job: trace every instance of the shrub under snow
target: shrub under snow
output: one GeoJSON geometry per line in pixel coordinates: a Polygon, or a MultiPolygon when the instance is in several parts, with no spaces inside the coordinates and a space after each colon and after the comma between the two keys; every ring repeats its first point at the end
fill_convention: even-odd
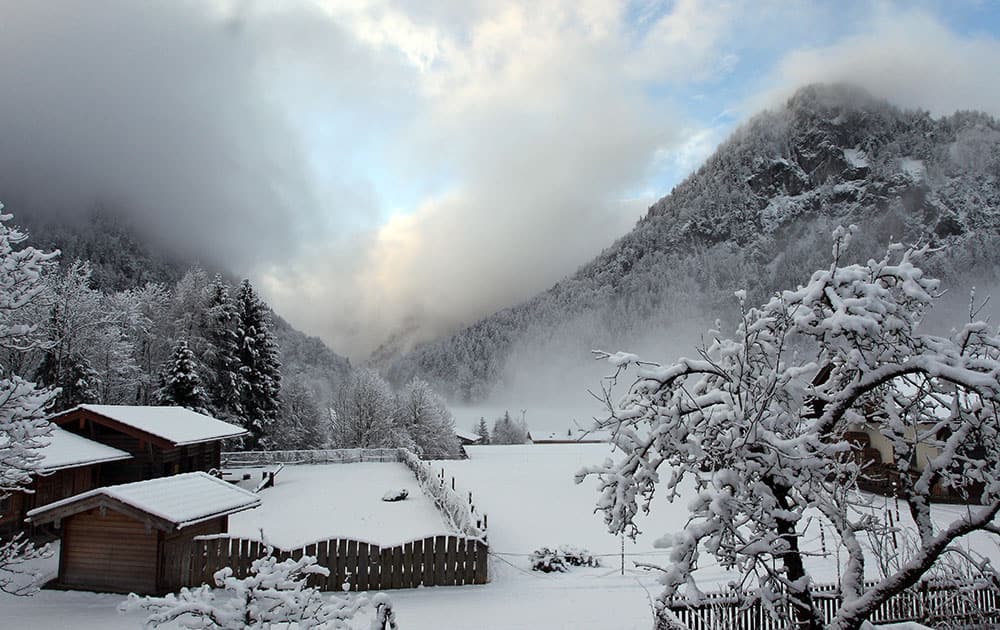
{"type": "Polygon", "coordinates": [[[586,549],[567,545],[563,545],[555,549],[544,547],[534,551],[530,557],[532,570],[546,572],[566,572],[573,566],[600,567],[600,561],[586,549]]]}
{"type": "Polygon", "coordinates": [[[150,611],[145,625],[154,627],[175,622],[186,628],[201,630],[209,629],[240,630],[247,628],[268,628],[275,624],[295,624],[302,630],[338,629],[343,630],[365,627],[352,623],[359,614],[374,608],[370,622],[358,621],[373,630],[397,629],[390,601],[384,594],[345,594],[327,596],[307,584],[308,574],[329,575],[329,570],[316,564],[316,558],[310,556],[279,561],[271,553],[252,562],[249,577],[238,579],[227,566],[214,574],[215,584],[225,592],[221,595],[207,584],[192,589],[184,588],[177,594],[169,594],[164,597],[141,597],[133,593],[119,609],[123,611],[139,608],[150,611]]]}

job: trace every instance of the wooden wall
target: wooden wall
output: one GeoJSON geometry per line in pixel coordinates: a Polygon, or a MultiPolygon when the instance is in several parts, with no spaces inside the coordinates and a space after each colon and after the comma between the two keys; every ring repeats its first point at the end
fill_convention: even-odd
{"type": "Polygon", "coordinates": [[[60,556],[59,581],[62,586],[105,592],[122,592],[153,593],[157,591],[158,544],[159,532],[134,519],[110,510],[101,515],[99,508],[67,517],[62,523],[63,532],[60,556]]]}
{"type": "Polygon", "coordinates": [[[134,457],[129,460],[122,460],[105,464],[102,471],[103,482],[106,486],[161,477],[185,472],[206,471],[221,467],[221,441],[208,442],[171,448],[164,448],[138,438],[98,424],[88,420],[89,425],[82,429],[75,422],[64,425],[65,429],[72,430],[98,442],[126,451],[134,457]]]}
{"type": "Polygon", "coordinates": [[[97,464],[60,470],[48,475],[36,475],[29,486],[30,493],[18,492],[12,493],[0,508],[0,532],[8,534],[20,531],[34,531],[23,521],[29,510],[90,490],[98,486],[99,476],[97,464]]]}
{"type": "MultiPolygon", "coordinates": [[[[445,586],[488,583],[488,545],[480,540],[452,535],[442,535],[417,540],[390,547],[384,547],[361,541],[345,539],[332,539],[290,550],[274,549],[274,555],[279,560],[307,555],[316,557],[318,564],[331,570],[329,576],[312,575],[308,582],[326,591],[340,591],[346,581],[353,591],[381,590],[425,586],[445,586]]],[[[218,537],[185,543],[172,553],[174,567],[168,570],[176,576],[170,580],[172,584],[190,586],[213,583],[213,573],[224,567],[231,567],[238,578],[249,575],[252,562],[267,553],[265,547],[258,541],[236,538],[218,537]]]]}

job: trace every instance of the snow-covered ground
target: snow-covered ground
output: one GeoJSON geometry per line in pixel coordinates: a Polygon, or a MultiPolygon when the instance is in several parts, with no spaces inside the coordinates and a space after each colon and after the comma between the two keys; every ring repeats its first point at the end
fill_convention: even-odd
{"type": "MultiPolygon", "coordinates": [[[[389,545],[448,532],[445,522],[430,500],[421,490],[412,472],[400,462],[285,466],[276,476],[274,486],[261,491],[261,507],[230,516],[230,534],[259,539],[262,529],[266,541],[286,549],[330,538],[351,538],[389,545]],[[389,490],[407,489],[408,499],[396,502],[382,502],[382,496],[389,490]]],[[[259,474],[254,474],[253,482],[259,481],[259,474]]]]}
{"type": "MultiPolygon", "coordinates": [[[[463,628],[499,629],[546,628],[649,630],[652,620],[648,599],[660,593],[655,575],[634,567],[634,561],[665,563],[667,551],[653,547],[653,541],[664,533],[681,531],[687,519],[686,500],[656,505],[636,542],[625,541],[625,576],[621,575],[620,540],[608,534],[600,517],[592,512],[597,496],[593,479],[576,486],[572,476],[582,465],[600,462],[611,453],[607,444],[469,447],[470,460],[434,462],[456,478],[458,489],[473,492],[476,508],[489,514],[489,538],[493,557],[490,584],[480,586],[438,587],[390,591],[403,630],[463,628]],[[528,571],[528,554],[537,547],[563,544],[586,547],[601,557],[604,567],[551,575],[528,571]]],[[[272,530],[268,538],[301,542],[339,534],[363,533],[370,539],[420,537],[428,527],[440,533],[442,524],[429,508],[408,470],[400,464],[350,464],[346,465],[287,467],[279,474],[277,487],[263,491],[264,506],[232,520],[234,533],[249,534],[262,524],[272,530]],[[381,504],[380,495],[396,486],[410,488],[410,498],[398,504],[381,504]],[[411,516],[395,510],[417,508],[411,516]]],[[[143,615],[114,611],[122,596],[47,591],[30,598],[0,597],[0,626],[35,628],[138,628],[143,615]]],[[[820,581],[836,581],[835,555],[831,548],[829,557],[812,559],[810,565],[820,581]]],[[[726,574],[708,563],[697,572],[707,586],[726,583],[726,574]]],[[[971,543],[985,553],[999,555],[995,543],[976,538],[971,543]]],[[[818,528],[813,527],[804,538],[804,544],[817,549],[821,543],[818,528]]],[[[938,510],[943,515],[963,508],[945,505],[938,510]]],[[[875,499],[879,510],[889,503],[875,499]]]]}

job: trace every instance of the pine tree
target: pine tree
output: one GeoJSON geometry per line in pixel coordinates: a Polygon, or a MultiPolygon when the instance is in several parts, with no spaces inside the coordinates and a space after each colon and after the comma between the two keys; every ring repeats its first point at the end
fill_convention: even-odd
{"type": "Polygon", "coordinates": [[[244,446],[249,450],[266,448],[269,441],[267,437],[270,426],[277,419],[280,402],[279,398],[281,383],[279,351],[271,330],[270,320],[267,308],[257,296],[248,280],[243,280],[236,301],[236,316],[237,354],[240,380],[239,384],[240,404],[244,426],[251,434],[245,438],[244,446]]]}
{"type": "Polygon", "coordinates": [[[187,341],[182,339],[176,345],[171,357],[164,366],[160,374],[160,381],[161,385],[156,395],[157,404],[167,406],[181,406],[199,412],[204,412],[207,404],[207,396],[198,373],[196,357],[188,346],[187,341]]]}
{"type": "Polygon", "coordinates": [[[206,349],[202,358],[208,375],[206,386],[210,408],[214,414],[222,418],[239,418],[243,416],[240,392],[241,379],[238,354],[239,346],[236,331],[237,310],[227,286],[220,276],[216,276],[209,288],[203,327],[206,340],[206,349]]]}
{"type": "Polygon", "coordinates": [[[509,411],[505,411],[504,415],[495,422],[492,434],[492,443],[497,444],[524,444],[527,440],[527,429],[523,422],[514,421],[510,416],[509,411]]]}
{"type": "Polygon", "coordinates": [[[491,438],[490,434],[485,418],[481,417],[475,431],[481,439],[480,444],[487,445],[491,443],[491,438]]]}

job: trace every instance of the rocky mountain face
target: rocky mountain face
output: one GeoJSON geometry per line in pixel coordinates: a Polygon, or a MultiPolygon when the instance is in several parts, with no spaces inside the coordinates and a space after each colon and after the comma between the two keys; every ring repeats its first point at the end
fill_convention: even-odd
{"type": "Polygon", "coordinates": [[[402,382],[418,374],[457,399],[477,401],[517,377],[513,364],[542,362],[568,353],[580,357],[593,347],[637,343],[652,331],[679,330],[679,323],[695,321],[699,331],[709,328],[716,316],[730,322],[735,314],[734,290],[746,289],[752,303],[779,289],[795,286],[830,261],[830,234],[837,225],[856,224],[861,228],[847,255],[857,260],[880,255],[891,242],[928,243],[938,249],[925,260],[925,266],[954,287],[996,282],[1000,269],[1000,122],[980,112],[960,112],[937,120],[923,111],[904,111],[849,85],[803,87],[783,107],[756,115],[724,142],[702,167],[655,204],[635,228],[570,277],[523,304],[496,313],[446,339],[424,344],[384,366],[392,381],[402,382]]]}

